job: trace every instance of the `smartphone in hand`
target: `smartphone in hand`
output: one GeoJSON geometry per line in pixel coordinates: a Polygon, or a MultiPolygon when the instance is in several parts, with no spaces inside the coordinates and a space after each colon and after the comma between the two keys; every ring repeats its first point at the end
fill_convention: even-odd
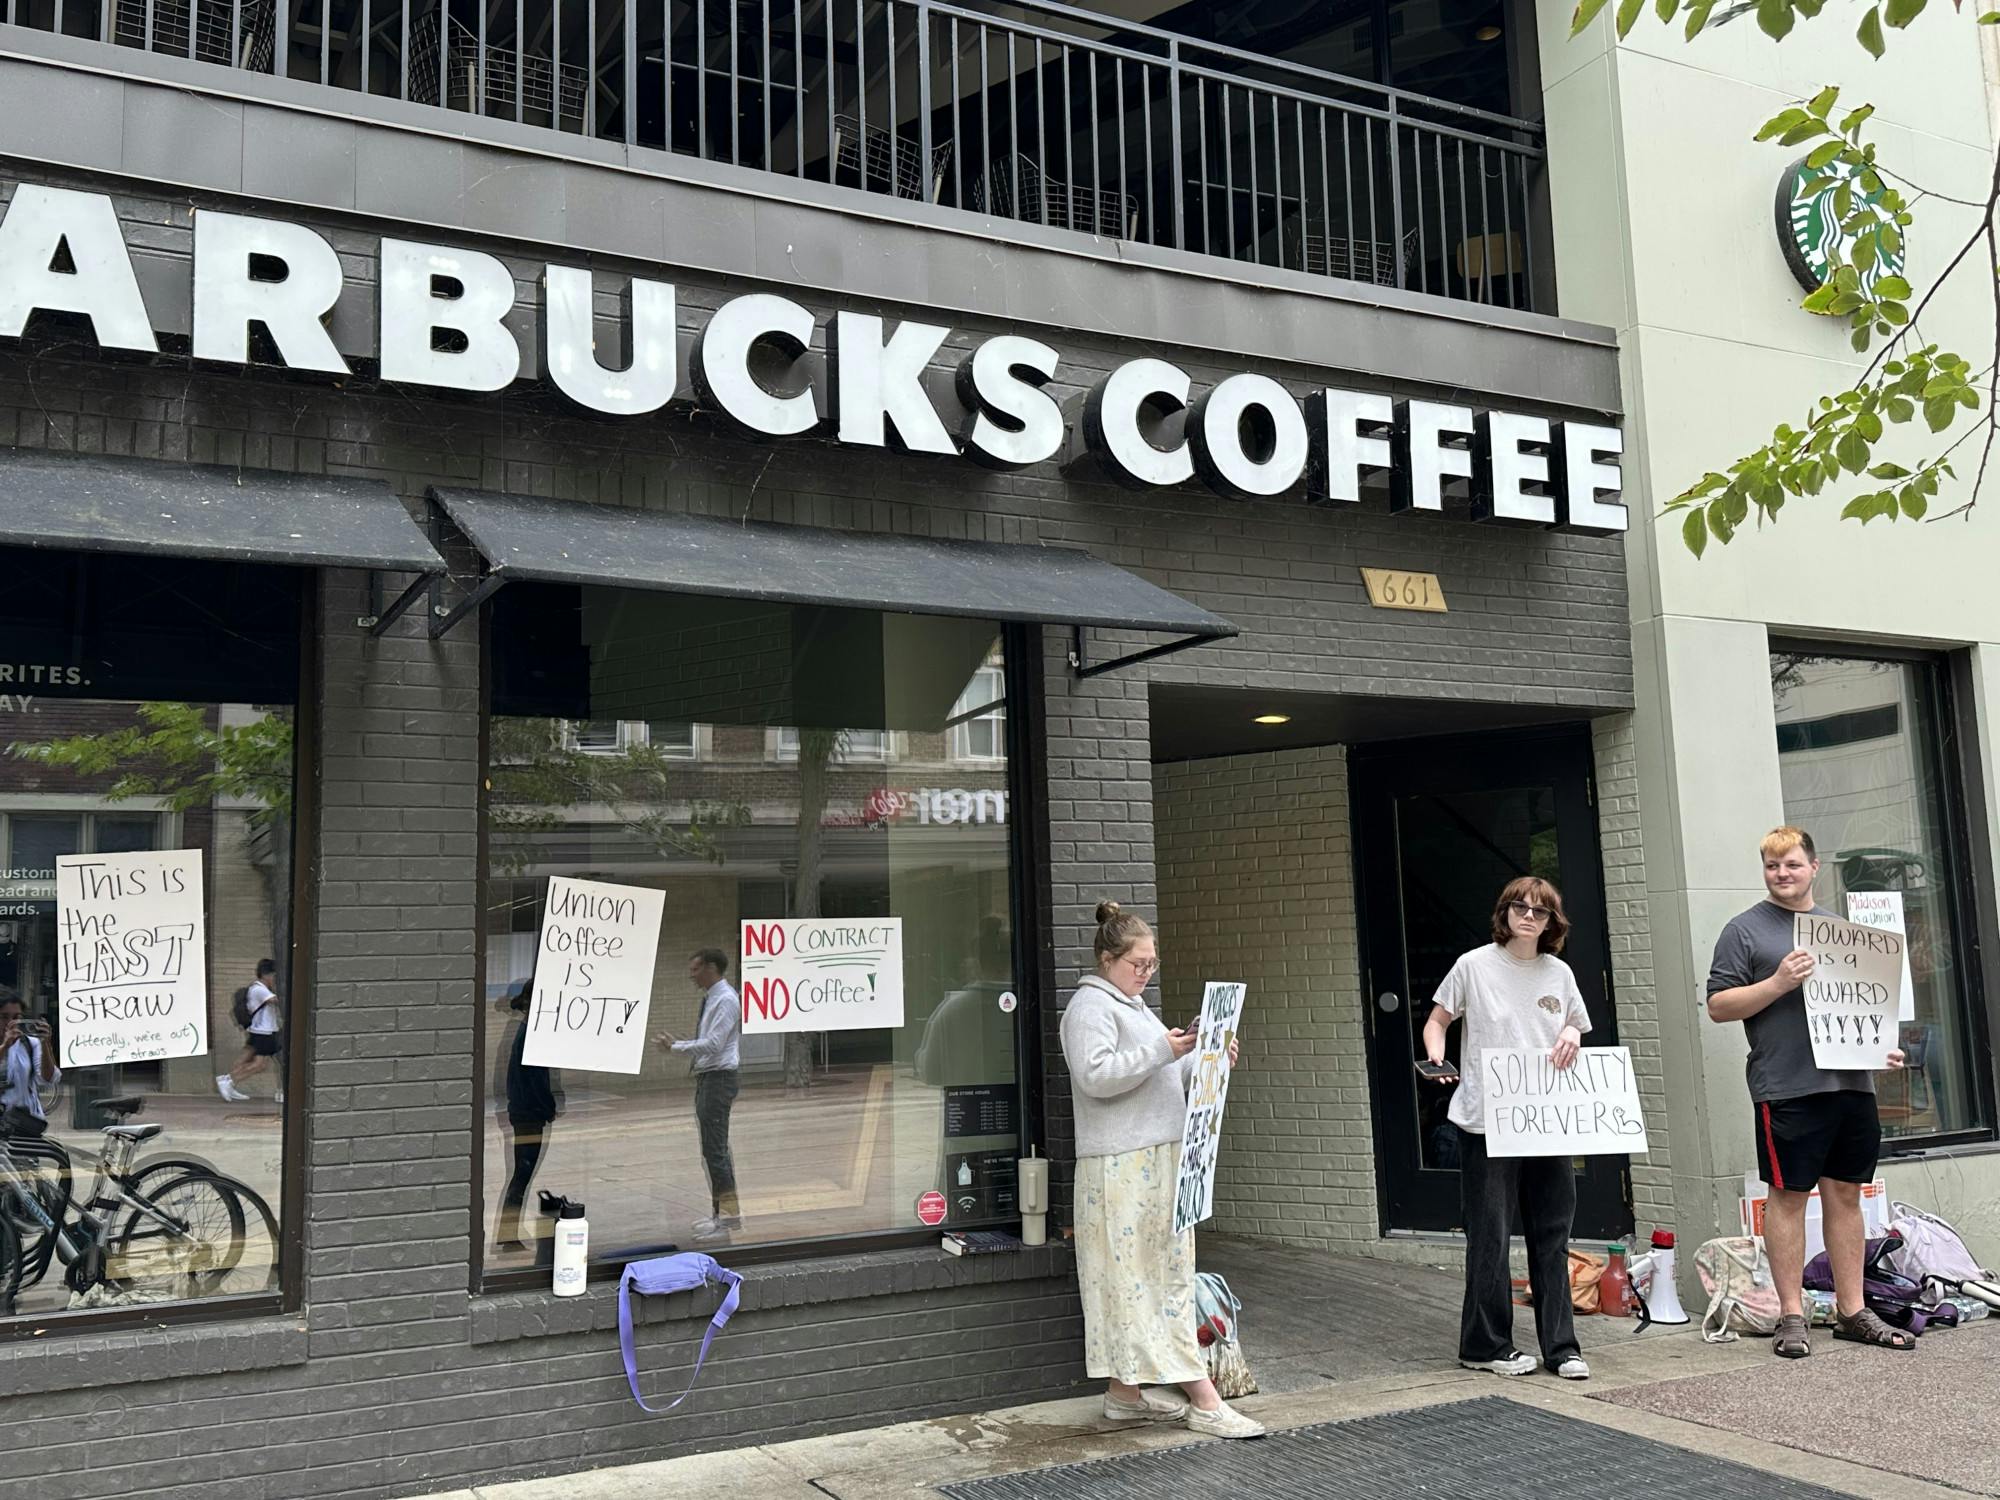
{"type": "Polygon", "coordinates": [[[1433,1063],[1426,1059],[1418,1059],[1414,1065],[1418,1076],[1427,1081],[1443,1083],[1459,1081],[1459,1074],[1457,1067],[1449,1062],[1441,1063],[1433,1063]]]}

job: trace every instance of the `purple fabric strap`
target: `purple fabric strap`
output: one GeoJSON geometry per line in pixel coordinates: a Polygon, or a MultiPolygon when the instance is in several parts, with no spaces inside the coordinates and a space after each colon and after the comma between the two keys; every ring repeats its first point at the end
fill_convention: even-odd
{"type": "Polygon", "coordinates": [[[739,1306],[742,1276],[721,1266],[709,1256],[697,1253],[685,1253],[628,1264],[622,1274],[619,1295],[619,1337],[625,1371],[634,1400],[646,1411],[656,1413],[671,1411],[690,1395],[716,1334],[723,1328],[739,1306]],[[727,1289],[705,1332],[687,1390],[666,1406],[651,1405],[641,1393],[635,1351],[631,1298],[635,1291],[641,1295],[665,1295],[699,1288],[708,1285],[727,1285],[727,1289]]]}

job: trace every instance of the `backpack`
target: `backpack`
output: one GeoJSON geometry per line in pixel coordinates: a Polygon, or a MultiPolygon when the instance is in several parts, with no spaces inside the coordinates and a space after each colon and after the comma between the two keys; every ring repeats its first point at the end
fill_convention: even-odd
{"type": "Polygon", "coordinates": [[[249,1003],[248,986],[237,988],[232,997],[230,1017],[238,1029],[247,1031],[253,1019],[253,1013],[249,1003]]]}
{"type": "Polygon", "coordinates": [[[1942,1218],[1900,1202],[1891,1204],[1891,1233],[1900,1237],[1901,1243],[1888,1251],[1887,1262],[1889,1269],[1926,1287],[1955,1293],[1966,1280],[1992,1280],[1990,1273],[1979,1265],[1957,1231],[1942,1218]]]}
{"type": "MultiPolygon", "coordinates": [[[[1920,1336],[1927,1326],[1954,1327],[1960,1321],[1957,1309],[1948,1302],[1941,1302],[1920,1283],[1892,1269],[1891,1257],[1904,1246],[1893,1228],[1889,1234],[1866,1241],[1863,1290],[1864,1306],[1892,1326],[1920,1336]]],[[[1803,1286],[1810,1290],[1832,1292],[1834,1284],[1828,1255],[1824,1252],[1813,1257],[1804,1267],[1803,1286]]]]}
{"type": "Polygon", "coordinates": [[[1704,1341],[1714,1343],[1731,1342],[1743,1333],[1769,1338],[1775,1331],[1781,1307],[1761,1237],[1724,1237],[1709,1240],[1695,1252],[1695,1267],[1710,1300],[1701,1322],[1704,1341]]]}

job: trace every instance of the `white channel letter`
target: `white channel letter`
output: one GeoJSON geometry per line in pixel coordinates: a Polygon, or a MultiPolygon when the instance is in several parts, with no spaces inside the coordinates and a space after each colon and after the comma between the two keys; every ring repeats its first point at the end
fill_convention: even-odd
{"type": "Polygon", "coordinates": [[[344,276],[339,257],[327,241],[310,229],[287,223],[202,209],[195,212],[192,320],[192,352],[196,358],[239,364],[250,362],[249,324],[261,321],[287,368],[346,375],[350,370],[335,346],[324,322],[343,293],[344,276]],[[252,279],[252,257],[265,257],[282,263],[286,274],[280,282],[252,279]]]}
{"type": "Polygon", "coordinates": [[[104,195],[21,183],[0,223],[0,336],[21,337],[31,313],[37,310],[77,313],[89,318],[100,347],[156,352],[158,347],[110,199],[104,195]],[[72,274],[51,269],[58,251],[66,242],[76,271],[72,274]]]}
{"type": "Polygon", "coordinates": [[[1419,401],[1396,402],[1394,431],[1395,463],[1392,472],[1391,511],[1423,510],[1441,512],[1443,508],[1442,485],[1446,478],[1471,478],[1473,457],[1468,448],[1446,447],[1442,439],[1448,434],[1474,436],[1473,412],[1462,406],[1419,401]]]}
{"type": "Polygon", "coordinates": [[[672,284],[632,277],[621,297],[624,324],[630,338],[630,358],[622,371],[607,368],[596,353],[593,276],[588,269],[547,265],[543,277],[543,370],[565,396],[587,409],[611,416],[639,416],[659,410],[674,396],[677,380],[676,343],[676,291],[672,284]]]}
{"type": "Polygon", "coordinates": [[[1601,461],[1605,458],[1618,458],[1623,452],[1622,432],[1618,428],[1565,421],[1559,425],[1557,459],[1560,466],[1562,525],[1574,530],[1602,534],[1623,533],[1628,527],[1628,511],[1622,500],[1622,466],[1601,461]]]}
{"type": "Polygon", "coordinates": [[[772,436],[795,436],[813,431],[819,421],[810,386],[791,396],[779,396],[766,389],[749,370],[751,349],[766,341],[785,349],[796,361],[809,348],[814,328],[813,314],[796,303],[771,294],[757,293],[734,298],[718,309],[697,339],[692,362],[693,377],[707,399],[751,432],[772,436]]]}
{"type": "Polygon", "coordinates": [[[959,452],[923,386],[923,374],[951,331],[947,328],[911,321],[901,322],[885,341],[883,319],[874,315],[839,310],[828,333],[833,402],[837,417],[837,442],[883,448],[890,427],[905,450],[954,456],[959,452]]]}
{"type": "Polygon", "coordinates": [[[1298,403],[1278,381],[1262,374],[1240,373],[1225,379],[1195,401],[1188,424],[1195,465],[1206,483],[1224,496],[1242,499],[1275,497],[1290,491],[1302,478],[1308,455],[1307,428],[1298,403]],[[1271,455],[1262,461],[1250,459],[1243,446],[1243,421],[1255,409],[1267,413],[1275,433],[1271,455]]]}
{"type": "Polygon", "coordinates": [[[483,253],[384,238],[381,245],[380,372],[383,380],[475,392],[500,391],[520,373],[520,349],[512,333],[502,321],[514,306],[516,289],[512,274],[500,260],[483,253]],[[438,328],[457,333],[467,342],[463,351],[434,349],[433,336],[438,328]],[[440,296],[437,283],[441,280],[457,283],[459,295],[440,296]]]}
{"type": "Polygon", "coordinates": [[[1032,338],[1007,334],[984,341],[956,367],[955,389],[970,418],[961,431],[969,457],[980,463],[1001,469],[1017,469],[1045,461],[1057,454],[1066,435],[1060,405],[1042,388],[1058,370],[1059,351],[1032,338]]]}
{"type": "Polygon", "coordinates": [[[1546,451],[1551,439],[1550,423],[1543,418],[1494,410],[1477,416],[1475,445],[1476,473],[1471,513],[1474,520],[1552,526],[1556,520],[1556,502],[1552,494],[1530,494],[1525,487],[1529,482],[1547,486],[1551,473],[1546,451]],[[1529,444],[1540,446],[1541,452],[1526,451],[1529,444]]]}
{"type": "Polygon", "coordinates": [[[1386,429],[1394,425],[1394,403],[1388,395],[1327,388],[1307,397],[1306,414],[1311,435],[1306,497],[1311,503],[1357,503],[1361,497],[1361,469],[1366,468],[1389,471],[1395,463],[1389,438],[1361,430],[1365,426],[1386,429]]]}
{"type": "Polygon", "coordinates": [[[1163,399],[1185,410],[1192,385],[1187,374],[1174,365],[1157,359],[1143,358],[1118,366],[1093,387],[1084,404],[1084,436],[1089,447],[1108,465],[1113,477],[1124,483],[1141,487],[1183,484],[1194,476],[1194,462],[1185,442],[1170,451],[1157,448],[1142,434],[1139,423],[1141,412],[1163,399]]]}

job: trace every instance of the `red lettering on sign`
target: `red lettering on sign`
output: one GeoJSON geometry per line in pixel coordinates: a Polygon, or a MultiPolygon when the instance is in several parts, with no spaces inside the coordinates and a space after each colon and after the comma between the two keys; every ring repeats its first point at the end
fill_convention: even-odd
{"type": "Polygon", "coordinates": [[[779,924],[745,924],[743,935],[745,957],[782,954],[785,946],[785,931],[779,924]]]}
{"type": "Polygon", "coordinates": [[[745,978],[742,983],[741,993],[744,1020],[750,1020],[753,1006],[758,1015],[768,1021],[782,1020],[789,1012],[790,1000],[788,983],[782,979],[756,980],[745,978]]]}

